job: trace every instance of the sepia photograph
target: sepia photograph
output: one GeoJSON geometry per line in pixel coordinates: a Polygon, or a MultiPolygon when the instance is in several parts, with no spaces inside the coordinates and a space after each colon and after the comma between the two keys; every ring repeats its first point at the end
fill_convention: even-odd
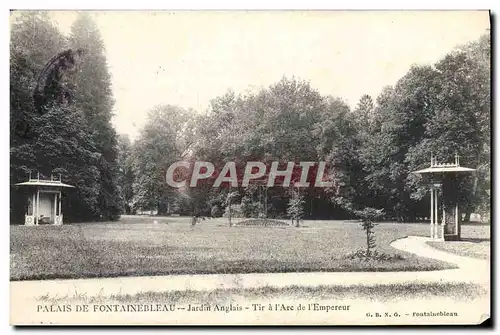
{"type": "Polygon", "coordinates": [[[11,10],[9,19],[10,107],[9,195],[10,325],[288,325],[365,326],[378,325],[491,325],[491,14],[488,10],[440,11],[232,10],[107,10],[11,10]]]}

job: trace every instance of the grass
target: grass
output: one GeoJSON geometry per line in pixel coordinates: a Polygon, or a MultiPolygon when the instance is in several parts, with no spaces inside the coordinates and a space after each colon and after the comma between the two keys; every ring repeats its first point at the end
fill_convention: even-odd
{"type": "Polygon", "coordinates": [[[325,221],[304,221],[304,228],[292,228],[288,229],[264,227],[251,229],[240,227],[228,227],[224,219],[205,220],[194,227],[190,227],[190,218],[172,217],[167,218],[123,217],[119,223],[92,223],[41,227],[11,226],[10,246],[11,256],[11,280],[78,278],[181,274],[330,271],[403,271],[434,270],[454,267],[449,264],[434,260],[422,258],[395,249],[389,246],[391,241],[410,235],[427,236],[429,226],[425,224],[404,224],[382,223],[375,228],[378,250],[385,253],[399,255],[402,259],[382,261],[362,261],[349,259],[345,256],[365,246],[365,237],[357,222],[325,221]]]}
{"type": "Polygon", "coordinates": [[[264,226],[265,227],[288,227],[292,228],[290,224],[284,221],[268,219],[250,219],[246,220],[243,220],[237,223],[238,226],[260,227],[264,226]]]}
{"type": "Polygon", "coordinates": [[[490,259],[491,246],[490,237],[490,225],[473,224],[468,225],[462,225],[461,229],[462,231],[462,241],[441,242],[437,241],[428,242],[429,245],[435,248],[462,256],[488,260],[490,259]]]}
{"type": "Polygon", "coordinates": [[[489,294],[484,288],[476,284],[457,283],[431,284],[413,284],[395,284],[368,286],[360,285],[347,286],[327,285],[315,287],[291,286],[279,288],[267,286],[259,288],[243,289],[238,288],[232,289],[218,289],[211,291],[199,291],[191,290],[160,292],[144,292],[133,295],[122,294],[118,295],[108,295],[89,296],[78,294],[63,296],[52,296],[45,294],[37,297],[37,301],[44,303],[58,304],[67,303],[80,303],[93,304],[114,302],[124,304],[140,303],[171,304],[189,303],[194,304],[213,304],[235,300],[246,301],[256,299],[270,300],[275,299],[299,299],[315,301],[328,300],[361,299],[384,302],[392,301],[396,298],[402,300],[446,298],[464,301],[470,301],[489,294]]]}
{"type": "Polygon", "coordinates": [[[490,235],[490,225],[475,225],[471,224],[471,225],[462,226],[462,241],[439,242],[437,241],[428,242],[429,245],[435,248],[462,256],[488,260],[490,259],[491,248],[490,235]]]}

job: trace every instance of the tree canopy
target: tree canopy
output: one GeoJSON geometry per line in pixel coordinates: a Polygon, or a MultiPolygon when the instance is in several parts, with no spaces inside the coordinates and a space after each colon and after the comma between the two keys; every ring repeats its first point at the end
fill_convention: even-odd
{"type": "MultiPolygon", "coordinates": [[[[62,173],[64,181],[78,187],[64,198],[64,212],[69,220],[116,220],[121,213],[155,209],[161,214],[176,213],[196,216],[219,215],[227,211],[229,193],[233,205],[241,205],[243,215],[278,217],[290,216],[310,218],[349,218],[357,209],[366,207],[382,209],[387,219],[411,220],[428,215],[428,193],[420,177],[409,172],[428,166],[431,154],[443,162],[451,162],[457,152],[462,165],[477,169],[478,173],[462,181],[461,207],[467,217],[473,212],[488,213],[491,193],[490,162],[491,151],[490,56],[490,35],[485,35],[466,45],[458,47],[434,64],[412,66],[394,85],[383,88],[378,96],[363,95],[353,107],[339,97],[321,93],[308,82],[294,77],[284,77],[276,83],[254,92],[242,94],[230,91],[213,99],[205,112],[195,111],[167,104],[157,106],[149,111],[147,120],[138,137],[133,142],[126,135],[118,135],[112,124],[114,103],[104,44],[97,26],[88,13],[80,13],[67,36],[62,35],[44,12],[24,12],[12,23],[10,51],[10,73],[11,185],[26,180],[29,171],[39,171],[43,174],[62,173]],[[213,189],[208,181],[195,188],[175,189],[166,184],[166,171],[171,164],[180,161],[210,161],[218,172],[228,161],[234,161],[238,175],[249,160],[263,162],[269,171],[272,161],[280,162],[280,168],[286,167],[286,162],[323,161],[327,163],[327,174],[334,186],[327,188],[303,187],[298,198],[293,188],[267,187],[263,184],[231,187],[226,182],[213,189]],[[67,103],[53,103],[46,106],[46,114],[37,114],[34,109],[33,93],[39,73],[53,56],[67,49],[84,49],[84,57],[74,73],[65,76],[63,83],[73,99],[67,103]],[[24,136],[28,126],[32,136],[24,136]]],[[[11,186],[11,216],[13,221],[20,220],[24,212],[25,194],[17,187],[11,186]]]]}

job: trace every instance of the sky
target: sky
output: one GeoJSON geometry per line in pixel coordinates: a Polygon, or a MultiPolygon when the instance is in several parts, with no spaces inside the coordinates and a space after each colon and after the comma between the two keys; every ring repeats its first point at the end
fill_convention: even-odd
{"type": "MultiPolygon", "coordinates": [[[[158,104],[172,104],[202,112],[208,108],[210,100],[225,93],[230,89],[238,93],[256,91],[280,80],[283,76],[306,80],[322,94],[340,97],[353,107],[364,93],[376,98],[385,85],[392,85],[407,72],[412,64],[434,64],[457,46],[476,39],[490,28],[488,11],[393,11],[389,12],[307,11],[202,12],[190,11],[179,12],[111,11],[91,13],[103,37],[115,101],[113,122],[119,134],[127,134],[134,140],[145,121],[148,110],[158,104]]],[[[65,11],[50,14],[63,33],[68,33],[77,12],[65,11]]]]}

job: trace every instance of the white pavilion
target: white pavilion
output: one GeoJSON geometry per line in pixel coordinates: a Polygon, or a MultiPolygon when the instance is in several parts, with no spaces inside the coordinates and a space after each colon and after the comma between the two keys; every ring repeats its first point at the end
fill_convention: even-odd
{"type": "Polygon", "coordinates": [[[42,224],[61,225],[63,224],[62,204],[62,188],[74,188],[74,186],[62,183],[60,173],[57,179],[52,174],[50,179],[40,179],[40,174],[37,172],[37,178],[32,178],[30,173],[28,181],[14,184],[18,186],[30,187],[32,190],[32,195],[28,197],[27,210],[25,216],[25,226],[33,226],[42,224]]]}
{"type": "Polygon", "coordinates": [[[461,230],[461,216],[459,210],[458,202],[459,185],[458,181],[459,175],[475,172],[477,170],[460,166],[459,156],[456,154],[454,163],[438,163],[437,159],[431,156],[431,166],[411,173],[420,174],[427,176],[427,181],[431,192],[430,197],[430,238],[444,241],[455,241],[460,240],[461,230]],[[441,221],[439,219],[441,213],[441,221]],[[441,206],[441,211],[438,207],[441,206]]]}

